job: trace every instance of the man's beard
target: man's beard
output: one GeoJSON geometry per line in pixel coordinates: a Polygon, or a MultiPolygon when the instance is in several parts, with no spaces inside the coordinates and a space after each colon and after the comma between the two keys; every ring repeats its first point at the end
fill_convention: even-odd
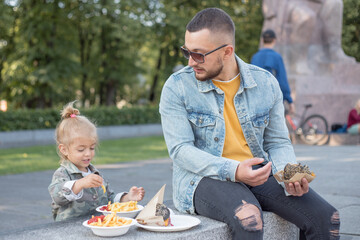
{"type": "Polygon", "coordinates": [[[214,68],[206,72],[206,74],[202,76],[198,76],[196,72],[195,71],[195,76],[197,80],[201,81],[205,81],[213,79],[219,75],[222,71],[224,66],[220,58],[219,60],[218,58],[217,65],[213,67],[214,68]]]}

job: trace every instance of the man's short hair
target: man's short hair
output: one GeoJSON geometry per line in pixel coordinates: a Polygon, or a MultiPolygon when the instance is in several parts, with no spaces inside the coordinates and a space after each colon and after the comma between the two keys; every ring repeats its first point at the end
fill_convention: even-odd
{"type": "Polygon", "coordinates": [[[270,29],[269,29],[265,31],[264,31],[262,35],[264,43],[272,43],[275,38],[276,40],[276,35],[274,31],[270,29]]]}
{"type": "Polygon", "coordinates": [[[221,9],[217,8],[207,8],[197,13],[190,22],[186,25],[186,30],[190,32],[196,32],[204,29],[208,29],[212,32],[219,33],[225,33],[230,34],[233,40],[234,45],[235,33],[235,27],[233,22],[230,16],[226,12],[221,9]]]}

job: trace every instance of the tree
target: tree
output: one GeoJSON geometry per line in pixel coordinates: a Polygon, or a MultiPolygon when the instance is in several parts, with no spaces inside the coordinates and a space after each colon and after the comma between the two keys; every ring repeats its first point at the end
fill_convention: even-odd
{"type": "Polygon", "coordinates": [[[95,92],[95,81],[91,78],[94,70],[92,63],[92,59],[97,57],[94,53],[93,48],[98,34],[100,30],[99,25],[100,27],[99,18],[101,9],[98,4],[95,3],[98,1],[80,1],[74,0],[67,3],[66,8],[68,13],[67,17],[71,23],[71,25],[75,27],[76,35],[73,37],[76,42],[77,56],[80,66],[79,71],[81,98],[83,105],[95,103],[95,97],[93,93],[95,92]]]}
{"type": "Polygon", "coordinates": [[[346,54],[354,57],[359,63],[360,59],[360,6],[360,2],[357,0],[343,0],[344,7],[343,14],[343,18],[342,41],[342,46],[346,54]]]}
{"type": "Polygon", "coordinates": [[[5,1],[0,1],[0,22],[3,24],[0,24],[0,99],[5,98],[8,94],[9,89],[6,88],[2,73],[5,65],[7,61],[8,57],[14,49],[14,40],[15,30],[17,15],[17,11],[13,9],[11,5],[5,4],[5,1]]]}
{"type": "Polygon", "coordinates": [[[73,51],[71,40],[65,32],[68,32],[71,28],[64,19],[62,6],[58,0],[51,2],[40,2],[34,0],[21,2],[15,12],[19,10],[15,28],[14,45],[15,43],[14,51],[8,55],[7,66],[3,75],[5,86],[9,93],[8,99],[23,107],[39,108],[50,107],[56,102],[62,101],[75,95],[75,90],[72,77],[77,67],[77,63],[72,59],[72,55],[68,53],[73,51]]]}
{"type": "Polygon", "coordinates": [[[0,7],[1,20],[0,31],[0,65],[1,97],[11,102],[12,107],[42,108],[62,105],[75,99],[81,99],[82,105],[113,105],[122,100],[130,104],[137,104],[139,100],[147,98],[152,104],[158,102],[162,85],[172,72],[175,66],[187,64],[178,48],[184,44],[185,26],[197,12],[207,7],[220,7],[230,14],[236,25],[236,53],[247,62],[253,53],[257,50],[262,21],[260,0],[247,1],[223,0],[219,1],[169,0],[57,0],[47,1],[19,0],[16,6],[10,6],[8,1],[2,1],[0,7]]]}
{"type": "Polygon", "coordinates": [[[101,27],[99,43],[100,65],[100,76],[99,88],[100,104],[109,105],[114,105],[119,99],[117,98],[122,98],[126,89],[139,81],[137,74],[142,73],[141,63],[136,59],[140,59],[138,50],[142,45],[144,40],[142,34],[144,30],[141,24],[140,19],[144,6],[144,2],[140,0],[131,0],[121,1],[119,4],[106,0],[101,1],[103,8],[101,19],[101,27]]]}
{"type": "Polygon", "coordinates": [[[157,60],[155,64],[154,69],[149,96],[149,101],[153,102],[157,101],[163,84],[167,77],[171,74],[174,67],[180,64],[187,65],[187,61],[184,59],[179,50],[180,46],[184,44],[184,35],[187,24],[196,13],[204,8],[213,7],[219,7],[228,13],[232,18],[236,27],[236,54],[247,62],[251,57],[258,49],[261,30],[263,20],[261,10],[261,0],[245,1],[226,0],[220,1],[211,0],[207,1],[193,1],[171,0],[165,0],[158,2],[161,6],[151,12],[159,11],[164,14],[160,23],[153,19],[152,29],[155,35],[153,36],[154,42],[158,47],[157,60]]]}

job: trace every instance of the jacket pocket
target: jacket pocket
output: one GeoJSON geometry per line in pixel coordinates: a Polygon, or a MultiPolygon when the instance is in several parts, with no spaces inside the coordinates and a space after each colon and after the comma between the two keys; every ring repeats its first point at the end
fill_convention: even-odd
{"type": "Polygon", "coordinates": [[[197,127],[201,128],[202,127],[214,126],[215,124],[215,117],[211,115],[204,114],[198,113],[193,112],[188,115],[188,118],[191,123],[197,127]]]}
{"type": "Polygon", "coordinates": [[[216,123],[216,119],[214,116],[206,114],[193,112],[188,114],[188,119],[191,123],[192,128],[195,136],[195,144],[198,148],[202,149],[206,148],[207,143],[207,139],[211,139],[211,138],[213,134],[216,123]]]}
{"type": "Polygon", "coordinates": [[[257,139],[262,139],[264,132],[265,128],[268,126],[269,122],[269,113],[265,113],[267,114],[256,115],[252,117],[252,124],[254,128],[257,139]]]}
{"type": "Polygon", "coordinates": [[[253,127],[258,128],[263,128],[261,127],[265,128],[269,123],[269,115],[268,113],[260,116],[258,115],[253,117],[252,120],[253,127]]]}

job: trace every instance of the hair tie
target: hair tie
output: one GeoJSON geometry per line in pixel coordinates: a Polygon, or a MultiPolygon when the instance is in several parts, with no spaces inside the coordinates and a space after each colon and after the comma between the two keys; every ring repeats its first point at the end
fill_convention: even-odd
{"type": "Polygon", "coordinates": [[[71,114],[70,116],[71,118],[75,118],[76,116],[76,114],[71,114]]]}

